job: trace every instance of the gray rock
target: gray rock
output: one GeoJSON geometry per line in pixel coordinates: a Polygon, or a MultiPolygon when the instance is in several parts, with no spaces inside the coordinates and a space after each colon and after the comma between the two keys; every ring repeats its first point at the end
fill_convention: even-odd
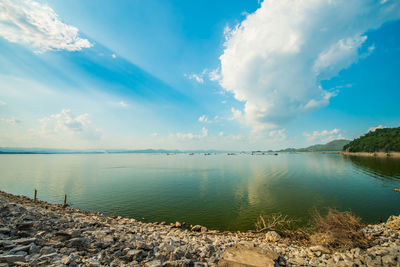
{"type": "Polygon", "coordinates": [[[43,255],[38,258],[38,261],[50,260],[54,257],[58,255],[57,253],[53,253],[49,254],[43,255]]]}
{"type": "Polygon", "coordinates": [[[62,255],[61,262],[61,263],[65,265],[69,265],[72,260],[69,256],[64,255],[63,257],[62,255]]]}
{"type": "Polygon", "coordinates": [[[9,235],[11,230],[10,229],[10,228],[5,227],[1,227],[0,230],[0,234],[9,235]]]}
{"type": "Polygon", "coordinates": [[[395,266],[397,262],[396,261],[396,255],[386,255],[382,257],[382,262],[384,265],[395,266]]]}
{"type": "Polygon", "coordinates": [[[276,242],[280,240],[281,238],[281,236],[275,231],[271,231],[267,232],[265,236],[265,240],[269,242],[276,242]]]}
{"type": "Polygon", "coordinates": [[[53,247],[47,246],[45,246],[41,248],[40,251],[40,255],[50,254],[56,251],[53,247]]]}
{"type": "Polygon", "coordinates": [[[11,264],[17,262],[25,262],[25,256],[21,255],[1,255],[0,258],[0,262],[5,262],[11,264]]]}
{"type": "Polygon", "coordinates": [[[87,248],[90,242],[89,239],[80,237],[76,237],[78,238],[73,238],[68,241],[68,246],[73,247],[80,249],[84,249],[87,248]]]}
{"type": "Polygon", "coordinates": [[[131,249],[133,250],[129,250],[126,254],[126,255],[130,260],[135,259],[140,256],[145,254],[146,253],[142,250],[136,249],[131,249]]]}
{"type": "Polygon", "coordinates": [[[88,258],[85,262],[85,263],[87,267],[99,267],[100,265],[100,264],[97,259],[91,258],[89,260],[88,258]]]}
{"type": "Polygon", "coordinates": [[[319,245],[315,246],[313,246],[309,248],[312,252],[320,252],[325,254],[329,254],[332,252],[329,249],[319,245]]]}
{"type": "Polygon", "coordinates": [[[13,240],[13,243],[17,245],[23,245],[32,243],[36,242],[37,239],[35,238],[19,238],[21,239],[17,239],[13,240]]]}
{"type": "Polygon", "coordinates": [[[23,251],[27,251],[25,252],[29,251],[30,247],[32,246],[30,245],[26,245],[24,246],[20,246],[14,247],[14,248],[10,250],[10,252],[15,254],[16,252],[23,251]]]}
{"type": "Polygon", "coordinates": [[[191,231],[196,232],[207,232],[208,229],[205,227],[200,225],[196,225],[192,227],[191,230],[191,231]]]}
{"type": "Polygon", "coordinates": [[[143,265],[146,267],[162,267],[162,264],[160,260],[153,260],[148,262],[147,262],[143,265]]]}
{"type": "Polygon", "coordinates": [[[28,230],[32,228],[34,224],[34,222],[32,221],[27,221],[19,223],[16,226],[17,229],[20,230],[28,230]]]}

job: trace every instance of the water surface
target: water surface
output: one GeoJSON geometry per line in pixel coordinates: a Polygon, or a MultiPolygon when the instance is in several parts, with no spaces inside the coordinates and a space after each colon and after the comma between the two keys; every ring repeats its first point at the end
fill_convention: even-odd
{"type": "Polygon", "coordinates": [[[281,153],[277,156],[271,155],[249,155],[245,154],[230,156],[223,154],[205,156],[201,154],[192,155],[180,154],[167,156],[166,154],[80,154],[58,155],[0,155],[0,190],[33,197],[34,188],[38,188],[38,198],[54,203],[62,203],[64,194],[68,194],[68,201],[73,203],[73,207],[136,218],[145,218],[151,221],[184,221],[190,224],[201,224],[213,229],[246,230],[254,228],[254,223],[260,214],[283,213],[303,221],[307,221],[313,208],[335,207],[341,210],[350,210],[363,218],[365,222],[376,222],[380,217],[384,219],[391,215],[400,213],[400,194],[392,190],[400,187],[400,159],[394,159],[347,157],[337,154],[306,153],[292,154],[281,153]]]}

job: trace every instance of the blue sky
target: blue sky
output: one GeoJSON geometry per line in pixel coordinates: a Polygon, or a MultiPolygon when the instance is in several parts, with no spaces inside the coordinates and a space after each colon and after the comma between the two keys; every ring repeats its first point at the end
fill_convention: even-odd
{"type": "Polygon", "coordinates": [[[400,99],[400,2],[393,0],[278,1],[274,0],[256,1],[138,1],[73,0],[65,1],[4,0],[0,5],[0,147],[102,148],[144,149],[149,148],[182,149],[232,149],[243,150],[300,147],[342,138],[353,139],[375,127],[399,127],[400,111],[398,103],[400,99]]]}

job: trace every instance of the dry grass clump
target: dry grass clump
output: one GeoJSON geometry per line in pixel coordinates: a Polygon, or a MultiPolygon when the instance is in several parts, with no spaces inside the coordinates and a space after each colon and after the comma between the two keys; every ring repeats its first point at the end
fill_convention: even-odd
{"type": "Polygon", "coordinates": [[[341,212],[335,209],[329,209],[327,215],[323,216],[315,209],[313,213],[313,234],[311,234],[310,239],[312,243],[336,249],[354,248],[355,247],[366,248],[369,244],[368,240],[361,230],[362,226],[361,220],[362,219],[349,212],[341,212]]]}
{"type": "Polygon", "coordinates": [[[297,228],[297,220],[294,219],[289,217],[289,216],[278,213],[277,214],[265,215],[260,215],[256,223],[255,222],[256,231],[259,232],[263,232],[274,231],[280,234],[281,235],[286,236],[295,234],[297,228]]]}

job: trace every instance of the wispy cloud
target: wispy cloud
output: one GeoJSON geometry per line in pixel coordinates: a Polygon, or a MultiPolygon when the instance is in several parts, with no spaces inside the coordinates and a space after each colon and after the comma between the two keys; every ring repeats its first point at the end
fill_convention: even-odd
{"type": "Polygon", "coordinates": [[[381,129],[386,128],[388,127],[381,125],[377,125],[379,126],[369,128],[368,131],[369,132],[373,132],[377,130],[377,129],[381,129]]]}
{"type": "Polygon", "coordinates": [[[203,82],[204,84],[204,79],[202,74],[197,74],[194,73],[190,74],[184,74],[184,76],[190,80],[193,80],[197,82],[202,84],[203,82]]]}
{"type": "Polygon", "coordinates": [[[118,104],[119,106],[124,108],[129,107],[129,104],[125,103],[127,102],[122,101],[118,102],[118,104]]]}
{"type": "Polygon", "coordinates": [[[0,100],[0,106],[6,106],[8,104],[5,102],[0,100]]]}
{"type": "Polygon", "coordinates": [[[18,119],[14,119],[16,118],[12,117],[8,119],[6,118],[0,118],[0,122],[4,122],[5,123],[14,125],[18,123],[20,123],[22,122],[18,119]]]}
{"type": "Polygon", "coordinates": [[[186,133],[179,133],[179,132],[175,134],[171,134],[170,137],[175,137],[178,139],[183,140],[187,140],[200,139],[204,138],[208,136],[208,132],[207,128],[203,127],[200,134],[186,133]]]}
{"type": "Polygon", "coordinates": [[[40,135],[44,136],[51,135],[73,135],[92,140],[99,139],[101,135],[101,130],[93,128],[92,123],[89,118],[89,114],[87,113],[75,116],[71,115],[71,110],[67,109],[63,109],[60,113],[50,115],[49,117],[45,117],[40,120],[41,128],[40,135]]]}
{"type": "Polygon", "coordinates": [[[220,70],[221,69],[217,68],[213,70],[210,71],[209,69],[205,68],[201,73],[197,73],[185,74],[183,75],[190,80],[194,80],[199,83],[203,84],[206,78],[212,81],[218,81],[221,79],[220,70]]]}
{"type": "Polygon", "coordinates": [[[92,45],[87,39],[79,37],[77,28],[73,26],[63,23],[53,9],[47,5],[31,0],[2,0],[0,3],[0,36],[4,38],[10,42],[30,45],[38,52],[44,52],[48,50],[58,50],[77,51],[82,49],[91,47],[92,45]]]}
{"type": "Polygon", "coordinates": [[[311,133],[303,133],[303,137],[304,135],[306,137],[308,142],[318,141],[327,142],[338,139],[344,139],[344,138],[340,132],[340,130],[335,128],[336,129],[330,130],[314,131],[311,133]]]}
{"type": "Polygon", "coordinates": [[[382,4],[378,1],[355,0],[350,2],[345,0],[329,1],[322,0],[312,1],[282,1],[264,0],[257,11],[249,15],[239,24],[232,28],[227,27],[224,31],[226,40],[224,52],[220,57],[220,84],[224,89],[233,93],[236,99],[245,103],[243,113],[243,122],[258,129],[265,129],[276,127],[301,114],[327,105],[338,92],[331,92],[321,87],[320,82],[325,79],[330,79],[362,57],[368,56],[373,50],[373,45],[369,48],[367,54],[359,54],[359,49],[367,40],[366,31],[377,28],[387,21],[400,18],[400,1],[387,1],[382,4]]]}

